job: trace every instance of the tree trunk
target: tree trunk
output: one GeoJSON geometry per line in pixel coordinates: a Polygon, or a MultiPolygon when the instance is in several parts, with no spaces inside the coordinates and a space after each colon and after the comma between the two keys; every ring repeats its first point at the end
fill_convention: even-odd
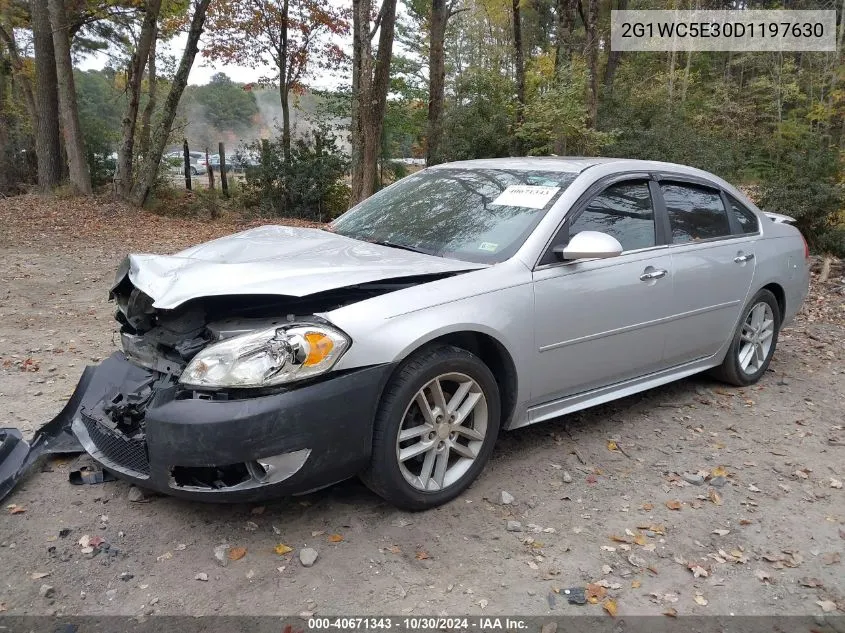
{"type": "Polygon", "coordinates": [[[450,8],[445,0],[432,0],[430,19],[429,74],[429,96],[427,130],[427,141],[426,162],[429,166],[441,163],[442,116],[444,103],[445,81],[445,58],[444,43],[446,29],[450,8]]]}
{"type": "Polygon", "coordinates": [[[356,204],[367,196],[362,195],[363,189],[364,136],[363,129],[366,107],[361,107],[371,93],[372,73],[372,59],[369,29],[371,8],[371,0],[352,0],[353,8],[353,37],[351,131],[351,188],[350,205],[356,204]]]}
{"type": "Polygon", "coordinates": [[[48,0],[58,82],[60,110],[65,149],[68,157],[70,182],[80,194],[90,194],[92,190],[90,176],[85,151],[84,140],[79,121],[76,93],[71,57],[69,32],[64,0],[48,0]]]}
{"type": "Polygon", "coordinates": [[[38,187],[43,192],[49,192],[60,183],[62,171],[61,150],[59,135],[59,107],[57,77],[52,31],[49,18],[47,0],[34,0],[30,3],[35,55],[36,88],[35,92],[37,117],[35,123],[36,152],[38,164],[38,187]]]}
{"type": "Polygon", "coordinates": [[[150,46],[148,61],[148,99],[142,115],[139,155],[144,158],[148,155],[150,147],[151,124],[152,118],[157,102],[157,80],[156,57],[156,47],[158,32],[157,26],[150,46]]]}
{"type": "Polygon", "coordinates": [[[556,41],[554,73],[557,76],[564,62],[571,62],[573,49],[572,46],[572,35],[574,24],[574,13],[575,11],[572,0],[557,0],[556,7],[557,14],[556,29],[556,41]]]}
{"type": "MultiPolygon", "coordinates": [[[[604,72],[603,83],[605,89],[608,95],[612,94],[615,75],[622,57],[622,51],[614,50],[608,51],[608,57],[604,72]]],[[[626,10],[628,5],[628,0],[618,0],[617,7],[618,10],[626,10]]]]}
{"type": "Polygon", "coordinates": [[[353,87],[352,130],[352,183],[351,204],[356,204],[371,195],[375,189],[378,162],[389,81],[395,26],[397,0],[383,0],[378,19],[379,43],[375,59],[373,60],[371,43],[375,33],[370,33],[370,11],[372,7],[369,0],[353,0],[353,87]]]}
{"type": "Polygon", "coordinates": [[[202,33],[210,0],[199,0],[195,8],[185,48],[153,134],[150,152],[144,159],[137,182],[132,189],[130,199],[134,204],[141,206],[145,203],[154,185],[162,155],[166,146],[179,102],[188,80],[188,77],[198,51],[198,42],[202,33]]]}
{"type": "Polygon", "coordinates": [[[5,44],[9,54],[13,71],[11,78],[12,86],[16,85],[20,86],[21,91],[24,96],[25,105],[30,119],[35,127],[38,117],[32,86],[29,81],[14,38],[14,33],[12,29],[7,30],[0,25],[0,40],[5,44]],[[16,84],[16,75],[19,79],[16,84]]]}
{"type": "Polygon", "coordinates": [[[1,46],[0,48],[0,195],[8,193],[10,186],[10,177],[12,173],[11,156],[11,149],[9,145],[9,122],[6,111],[8,77],[11,73],[6,72],[12,65],[7,65],[6,57],[1,46]]]}
{"type": "Polygon", "coordinates": [[[289,164],[291,152],[291,139],[289,97],[290,88],[289,81],[289,63],[293,64],[293,60],[288,61],[288,26],[289,4],[288,0],[284,0],[282,6],[283,16],[280,27],[280,46],[279,51],[280,57],[278,65],[280,72],[280,95],[282,115],[282,144],[285,163],[289,164]]]}
{"type": "Polygon", "coordinates": [[[587,127],[591,128],[595,128],[597,124],[598,96],[598,38],[597,31],[598,9],[598,0],[589,0],[588,6],[586,28],[586,49],[585,53],[588,61],[589,82],[588,93],[588,113],[587,127]]]}
{"type": "Polygon", "coordinates": [[[140,97],[143,74],[148,59],[153,37],[157,29],[156,25],[161,4],[161,0],[147,0],[145,8],[145,14],[137,46],[129,62],[127,70],[127,85],[128,101],[121,128],[121,140],[118,152],[117,168],[114,180],[116,193],[120,196],[126,198],[130,196],[133,185],[132,171],[135,134],[140,103],[140,97]]]}
{"type": "MultiPolygon", "coordinates": [[[[513,41],[516,88],[517,97],[516,112],[514,131],[518,132],[524,121],[525,95],[525,73],[522,40],[521,18],[520,5],[521,0],[512,0],[513,41]]],[[[523,153],[522,141],[518,135],[514,133],[513,140],[514,153],[518,156],[523,153]]]]}

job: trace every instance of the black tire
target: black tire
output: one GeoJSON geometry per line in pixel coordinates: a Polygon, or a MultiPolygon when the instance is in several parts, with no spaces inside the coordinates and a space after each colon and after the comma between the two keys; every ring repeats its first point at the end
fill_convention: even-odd
{"type": "Polygon", "coordinates": [[[198,175],[198,171],[196,167],[191,167],[190,169],[191,175],[195,176],[198,175]]]}
{"type": "Polygon", "coordinates": [[[473,481],[483,469],[490,457],[498,434],[501,416],[500,396],[496,381],[490,369],[476,356],[464,349],[447,345],[437,345],[420,350],[402,363],[385,388],[375,419],[371,463],[360,477],[372,491],[399,508],[412,511],[420,511],[441,505],[460,495],[473,481]],[[481,389],[487,402],[487,430],[477,455],[465,473],[454,483],[436,491],[425,491],[414,487],[405,478],[400,469],[397,453],[397,440],[405,413],[420,389],[439,376],[451,372],[459,372],[474,380],[481,389]]]}
{"type": "Polygon", "coordinates": [[[726,383],[737,386],[747,386],[756,383],[766,372],[776,348],[781,322],[780,308],[775,296],[769,290],[760,290],[745,306],[723,363],[709,372],[713,377],[726,383]],[[772,311],[774,322],[774,329],[770,347],[761,366],[754,373],[748,373],[742,369],[739,359],[739,354],[742,330],[753,308],[762,302],[767,304],[772,311]]]}

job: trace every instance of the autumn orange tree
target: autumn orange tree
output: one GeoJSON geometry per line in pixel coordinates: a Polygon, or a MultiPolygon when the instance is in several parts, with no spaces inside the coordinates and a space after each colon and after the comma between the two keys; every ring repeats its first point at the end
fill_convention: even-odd
{"type": "Polygon", "coordinates": [[[318,70],[335,69],[345,61],[346,55],[337,42],[349,33],[349,11],[320,0],[221,0],[213,5],[209,12],[209,40],[203,54],[210,59],[255,68],[274,67],[275,75],[263,78],[264,83],[278,83],[282,113],[282,144],[285,160],[289,161],[291,152],[290,95],[303,90],[308,76],[318,70]]]}

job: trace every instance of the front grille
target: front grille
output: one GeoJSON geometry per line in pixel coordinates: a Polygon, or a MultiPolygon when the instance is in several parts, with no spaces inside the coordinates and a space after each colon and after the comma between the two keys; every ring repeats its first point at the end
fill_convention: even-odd
{"type": "Polygon", "coordinates": [[[103,455],[107,459],[123,469],[135,472],[144,476],[149,477],[150,469],[146,441],[142,439],[135,439],[127,437],[106,427],[82,411],[80,417],[92,442],[103,455]]]}

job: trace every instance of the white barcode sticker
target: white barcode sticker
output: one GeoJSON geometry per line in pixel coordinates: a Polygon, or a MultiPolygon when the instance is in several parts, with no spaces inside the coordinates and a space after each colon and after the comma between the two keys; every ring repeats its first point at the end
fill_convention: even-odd
{"type": "Polygon", "coordinates": [[[506,188],[490,205],[514,206],[527,208],[540,209],[544,208],[560,189],[560,187],[539,186],[527,185],[511,185],[506,188]]]}

